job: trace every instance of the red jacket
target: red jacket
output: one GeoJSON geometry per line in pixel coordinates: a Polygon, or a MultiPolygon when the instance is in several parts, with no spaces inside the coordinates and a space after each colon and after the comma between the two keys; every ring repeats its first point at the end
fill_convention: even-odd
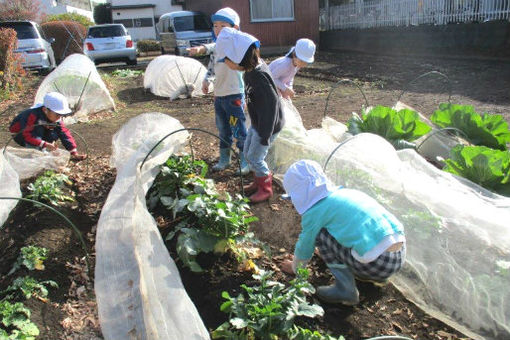
{"type": "Polygon", "coordinates": [[[56,122],[54,128],[50,129],[40,124],[51,124],[44,113],[41,107],[25,110],[15,117],[9,128],[10,132],[17,135],[13,138],[20,146],[33,146],[43,149],[46,142],[51,143],[59,139],[60,139],[63,145],[68,151],[75,152],[76,150],[76,143],[70,132],[60,120],[56,122]]]}

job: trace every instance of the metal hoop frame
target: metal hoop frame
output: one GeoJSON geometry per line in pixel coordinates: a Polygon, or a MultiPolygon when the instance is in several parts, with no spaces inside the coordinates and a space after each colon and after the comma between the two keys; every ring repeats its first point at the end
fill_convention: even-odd
{"type": "Polygon", "coordinates": [[[361,87],[357,83],[350,79],[341,79],[332,86],[330,91],[326,100],[325,111],[324,109],[323,117],[327,117],[327,111],[329,104],[329,100],[331,96],[335,89],[339,87],[340,85],[345,83],[354,84],[358,89],[361,93],[364,99],[366,107],[368,107],[369,103],[365,94],[361,87]]]}
{"type": "MultiPolygon", "coordinates": [[[[75,233],[78,238],[85,253],[85,257],[89,276],[92,275],[89,256],[86,245],[81,233],[77,227],[64,215],[60,212],[54,208],[48,205],[38,201],[30,199],[25,198],[11,197],[0,197],[0,199],[7,200],[14,200],[30,202],[34,204],[42,206],[57,214],[59,216],[68,224],[69,224],[75,233]]],[[[0,230],[2,229],[0,225],[0,230]]]]}

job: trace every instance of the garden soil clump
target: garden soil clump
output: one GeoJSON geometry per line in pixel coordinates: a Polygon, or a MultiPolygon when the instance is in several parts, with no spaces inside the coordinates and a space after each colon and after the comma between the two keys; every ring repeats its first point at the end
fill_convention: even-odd
{"type": "MultiPolygon", "coordinates": [[[[319,52],[316,63],[300,72],[295,81],[296,96],[293,101],[307,129],[318,128],[325,114],[345,123],[353,111],[359,112],[364,100],[358,89],[351,85],[342,85],[331,94],[326,112],[326,100],[332,86],[340,79],[351,78],[362,88],[370,103],[392,106],[408,82],[426,71],[436,70],[448,75],[452,85],[452,102],[473,105],[478,111],[503,114],[509,121],[510,92],[501,90],[510,88],[510,65],[490,61],[404,58],[319,52]]],[[[55,280],[60,288],[49,290],[49,303],[32,298],[24,303],[32,310],[32,321],[36,323],[41,333],[37,339],[102,339],[93,289],[93,274],[88,272],[81,244],[71,228],[57,215],[23,202],[18,205],[2,228],[0,235],[0,289],[4,289],[12,280],[7,275],[22,246],[35,245],[49,249],[46,270],[30,274],[41,280],[55,280]]],[[[84,238],[93,272],[95,231],[101,209],[115,180],[115,170],[109,166],[112,136],[128,119],[145,112],[162,112],[176,118],[186,127],[216,132],[212,96],[172,101],[152,95],[143,89],[143,76],[116,78],[108,71],[100,71],[117,107],[117,112],[101,112],[89,117],[91,122],[72,125],[73,129],[86,139],[87,145],[77,139],[79,150],[89,154],[88,161],[70,164],[67,174],[72,180],[76,203],[58,209],[76,224],[84,238]]],[[[399,293],[392,285],[377,287],[367,283],[358,283],[361,302],[355,307],[321,304],[325,311],[324,316],[316,319],[298,318],[297,323],[304,327],[351,339],[359,339],[384,335],[401,335],[416,339],[464,339],[468,337],[423,312],[399,293]]],[[[221,257],[201,255],[197,260],[207,270],[200,274],[190,272],[177,261],[183,282],[208,329],[213,330],[229,317],[219,309],[224,300],[221,296],[222,291],[228,291],[231,297],[241,293],[240,284],[252,285],[256,283],[250,272],[240,271],[236,259],[227,254],[221,257]]],[[[281,200],[282,188],[275,183],[275,196],[269,201],[252,206],[252,212],[260,219],[251,226],[255,236],[270,247],[271,255],[255,261],[260,268],[274,271],[276,280],[287,282],[293,278],[281,272],[278,266],[284,253],[291,252],[300,230],[300,218],[290,202],[281,200]]],[[[442,101],[447,102],[449,94],[443,83],[430,80],[408,89],[401,99],[429,117],[442,101]]],[[[32,96],[24,95],[17,99],[0,103],[1,142],[5,144],[10,137],[6,130],[16,113],[32,105],[32,96]]],[[[211,165],[218,159],[217,139],[195,130],[192,134],[192,146],[195,157],[211,165]]],[[[240,194],[240,181],[233,166],[224,172],[209,174],[215,181],[219,190],[240,194]]],[[[331,276],[320,258],[314,256],[310,266],[310,280],[314,286],[331,283],[331,276]]],[[[35,93],[42,79],[35,76],[26,80],[25,94],[35,93]]],[[[158,211],[155,218],[162,232],[172,224],[169,216],[158,211]]],[[[169,244],[170,255],[176,260],[175,249],[169,244]]],[[[26,193],[26,182],[21,189],[26,193]]]]}

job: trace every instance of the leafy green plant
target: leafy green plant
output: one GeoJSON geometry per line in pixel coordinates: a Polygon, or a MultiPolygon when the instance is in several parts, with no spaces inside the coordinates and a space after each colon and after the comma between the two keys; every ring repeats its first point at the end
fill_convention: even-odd
{"type": "Polygon", "coordinates": [[[58,284],[54,281],[50,280],[40,282],[34,278],[29,276],[16,278],[9,287],[0,293],[3,294],[9,299],[14,299],[16,294],[20,293],[25,299],[29,299],[33,296],[43,300],[48,296],[48,291],[47,286],[58,288],[58,284]]]}
{"type": "Polygon", "coordinates": [[[34,182],[29,184],[27,188],[30,192],[30,193],[27,197],[38,201],[51,203],[51,205],[58,206],[67,201],[73,202],[74,198],[64,193],[65,185],[72,185],[72,183],[66,175],[56,173],[53,171],[46,171],[43,175],[39,176],[34,182]]]}
{"type": "Polygon", "coordinates": [[[298,270],[296,278],[290,282],[288,287],[279,282],[270,280],[273,272],[260,270],[260,274],[254,274],[253,278],[260,281],[260,285],[251,287],[243,284],[244,293],[232,298],[225,290],[221,296],[227,300],[221,305],[220,310],[230,315],[230,320],[224,323],[212,332],[212,339],[261,339],[265,340],[275,339],[289,335],[293,329],[295,316],[302,316],[313,317],[323,315],[324,311],[319,305],[310,304],[306,301],[306,297],[314,293],[314,288],[307,280],[309,272],[302,268],[298,270]]]}
{"type": "MultiPolygon", "coordinates": [[[[189,155],[180,156],[172,155],[165,163],[160,166],[160,171],[147,195],[147,201],[150,209],[154,209],[161,200],[166,202],[165,206],[170,206],[174,199],[185,198],[186,194],[180,194],[180,188],[184,189],[193,190],[194,186],[194,182],[193,178],[197,176],[203,179],[209,170],[207,164],[203,161],[199,160],[195,160],[189,155]]],[[[202,186],[208,188],[205,182],[202,186]]]]}
{"type": "Polygon", "coordinates": [[[9,271],[8,275],[12,274],[22,266],[25,266],[29,270],[43,270],[44,266],[43,261],[47,259],[48,249],[35,246],[27,246],[21,248],[21,252],[13,266],[13,268],[9,271]]]}
{"type": "Polygon", "coordinates": [[[324,335],[317,331],[313,331],[295,325],[288,333],[288,338],[291,340],[345,340],[344,336],[335,337],[328,335],[324,335]]]}
{"type": "Polygon", "coordinates": [[[26,308],[21,302],[12,303],[4,300],[5,301],[0,301],[0,339],[34,340],[39,334],[39,330],[35,324],[30,321],[30,310],[26,308]]]}
{"type": "Polygon", "coordinates": [[[172,155],[161,168],[161,172],[156,178],[147,196],[148,208],[153,208],[160,204],[171,212],[174,219],[178,218],[180,222],[167,235],[165,239],[170,240],[178,234],[176,246],[179,259],[193,271],[199,272],[203,270],[196,261],[196,256],[201,253],[222,253],[231,250],[240,261],[246,258],[242,245],[249,243],[254,244],[258,242],[248,231],[248,225],[258,219],[250,214],[248,200],[239,195],[233,198],[226,192],[223,196],[215,189],[214,181],[204,178],[208,169],[206,162],[194,160],[189,155],[179,156],[172,155]]]}
{"type": "Polygon", "coordinates": [[[354,135],[363,132],[367,132],[376,134],[384,138],[394,145],[398,149],[416,147],[411,142],[428,133],[432,128],[420,120],[419,116],[416,112],[409,109],[404,109],[397,111],[391,108],[383,106],[376,106],[367,112],[363,111],[362,118],[354,114],[348,121],[348,131],[354,135]]]}
{"type": "Polygon", "coordinates": [[[510,131],[507,123],[501,115],[491,114],[486,113],[481,115],[476,112],[472,106],[466,105],[459,105],[447,103],[442,103],[431,117],[431,121],[440,127],[454,127],[464,132],[471,143],[477,145],[485,146],[496,149],[503,150],[507,149],[506,144],[510,142],[510,131]]]}
{"type": "Polygon", "coordinates": [[[489,190],[491,190],[503,195],[510,196],[510,151],[495,150],[484,146],[469,146],[457,145],[451,151],[451,155],[449,159],[445,160],[446,165],[443,170],[460,176],[468,179],[476,183],[489,190]]]}
{"type": "Polygon", "coordinates": [[[112,72],[112,76],[125,78],[130,77],[135,77],[143,73],[144,72],[140,70],[124,69],[117,69],[112,72]]]}

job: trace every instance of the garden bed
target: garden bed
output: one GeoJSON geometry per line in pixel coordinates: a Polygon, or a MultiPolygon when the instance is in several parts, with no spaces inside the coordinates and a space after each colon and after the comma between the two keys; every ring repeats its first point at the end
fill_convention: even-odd
{"type": "MultiPolygon", "coordinates": [[[[82,281],[86,272],[82,251],[75,236],[59,217],[23,203],[18,206],[4,226],[0,238],[2,289],[8,282],[5,276],[21,247],[30,243],[50,248],[46,269],[38,279],[54,279],[59,285],[58,289],[50,291],[50,303],[33,299],[27,304],[32,310],[33,320],[41,331],[40,339],[101,339],[92,282],[82,281]]],[[[454,80],[456,101],[473,105],[481,110],[506,114],[510,101],[506,92],[489,90],[498,78],[502,81],[496,88],[504,88],[510,77],[501,77],[510,72],[508,68],[499,65],[462,62],[457,64],[435,60],[386,60],[388,71],[368,56],[334,55],[331,59],[318,58],[318,63],[296,80],[297,96],[294,101],[307,128],[317,128],[322,120],[325,100],[333,81],[348,76],[360,79],[371,101],[391,106],[401,89],[398,84],[415,77],[418,71],[441,67],[454,80]],[[479,79],[481,91],[474,92],[470,80],[477,77],[477,72],[484,73],[479,79]],[[397,74],[389,72],[399,64],[397,74]],[[467,78],[466,73],[476,73],[467,78]]],[[[129,118],[144,112],[162,111],[180,120],[184,126],[202,128],[215,132],[212,97],[194,98],[172,102],[143,91],[143,77],[126,79],[110,79],[107,83],[119,111],[94,115],[94,122],[72,126],[87,139],[90,157],[89,163],[71,164],[70,176],[74,183],[77,201],[76,209],[66,209],[61,211],[78,225],[86,240],[93,266],[95,230],[101,208],[114,181],[115,170],[108,166],[112,134],[129,118]]],[[[416,339],[459,339],[465,336],[426,314],[405,298],[391,285],[381,288],[359,283],[361,302],[356,308],[322,304],[326,315],[317,319],[298,318],[298,324],[308,328],[324,331],[337,336],[342,335],[349,339],[358,339],[380,335],[399,334],[416,339]]],[[[220,293],[226,289],[232,297],[240,292],[239,284],[254,284],[251,273],[236,271],[236,261],[227,255],[222,257],[199,259],[207,271],[201,274],[192,273],[178,262],[182,279],[208,330],[214,329],[227,319],[227,314],[220,312],[219,307],[224,301],[220,293]]],[[[277,270],[283,249],[291,252],[298,234],[300,218],[290,203],[279,199],[281,188],[277,188],[274,198],[269,202],[253,206],[252,211],[260,219],[251,226],[257,237],[271,246],[272,256],[257,261],[259,267],[276,271],[275,278],[286,283],[292,278],[277,270]]],[[[351,111],[359,111],[362,100],[357,92],[346,86],[331,98],[329,114],[346,123],[351,111]]],[[[432,87],[424,91],[415,88],[407,94],[406,102],[424,108],[423,112],[431,112],[448,96],[438,88],[432,87]]],[[[206,134],[194,133],[193,146],[197,157],[212,165],[217,157],[217,142],[206,134]]],[[[0,104],[1,120],[3,131],[16,112],[31,105],[32,97],[22,97],[22,102],[6,102],[0,104]]],[[[232,169],[214,175],[218,189],[239,193],[239,182],[232,169]]],[[[313,257],[310,281],[315,285],[329,283],[330,276],[321,260],[313,257]]],[[[25,93],[35,93],[37,81],[32,81],[25,93]]],[[[161,226],[168,222],[168,217],[160,215],[156,219],[161,226]]],[[[0,140],[6,141],[7,135],[3,133],[0,140]]]]}

